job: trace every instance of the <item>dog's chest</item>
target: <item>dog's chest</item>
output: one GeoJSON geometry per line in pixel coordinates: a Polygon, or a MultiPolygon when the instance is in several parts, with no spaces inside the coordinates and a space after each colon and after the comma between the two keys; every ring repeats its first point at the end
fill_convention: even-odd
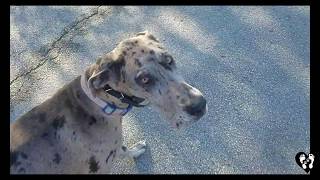
{"type": "Polygon", "coordinates": [[[105,170],[109,169],[112,163],[118,155],[120,148],[122,144],[122,130],[121,123],[120,119],[113,119],[104,123],[98,122],[92,122],[85,125],[84,124],[80,125],[75,123],[70,122],[65,124],[64,128],[61,128],[57,134],[62,143],[67,149],[64,154],[69,157],[67,162],[73,162],[72,165],[77,167],[72,167],[72,169],[81,169],[90,173],[98,173],[105,170]]]}

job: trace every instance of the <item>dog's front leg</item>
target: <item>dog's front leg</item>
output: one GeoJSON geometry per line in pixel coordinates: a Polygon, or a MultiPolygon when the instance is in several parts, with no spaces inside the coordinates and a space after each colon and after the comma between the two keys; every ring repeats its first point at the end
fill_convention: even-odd
{"type": "Polygon", "coordinates": [[[130,148],[125,147],[127,146],[122,146],[120,149],[120,157],[125,157],[136,158],[143,154],[145,151],[146,145],[145,141],[141,141],[137,143],[130,148]]]}

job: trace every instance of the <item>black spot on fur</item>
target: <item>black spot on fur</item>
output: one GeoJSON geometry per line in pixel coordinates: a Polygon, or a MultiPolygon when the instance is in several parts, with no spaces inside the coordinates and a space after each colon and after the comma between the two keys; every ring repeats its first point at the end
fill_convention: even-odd
{"type": "Polygon", "coordinates": [[[132,52],[132,56],[137,53],[134,51],[132,52]]]}
{"type": "Polygon", "coordinates": [[[80,106],[78,105],[74,106],[73,105],[72,109],[75,115],[76,114],[79,118],[83,119],[86,119],[88,116],[87,112],[80,106]]]}
{"type": "Polygon", "coordinates": [[[124,152],[127,151],[127,147],[126,146],[122,146],[121,148],[124,152]]]}
{"type": "Polygon", "coordinates": [[[15,165],[16,166],[18,166],[22,163],[19,161],[17,161],[15,165]]]}
{"type": "Polygon", "coordinates": [[[10,152],[10,166],[16,166],[20,165],[20,161],[19,163],[18,160],[19,153],[14,151],[12,152],[10,152]]]}
{"type": "Polygon", "coordinates": [[[122,57],[116,61],[112,62],[109,66],[109,68],[114,74],[114,76],[117,82],[119,82],[121,74],[121,70],[124,65],[125,67],[125,61],[123,57],[122,57]]]}
{"type": "MultiPolygon", "coordinates": [[[[122,52],[124,56],[125,55],[128,53],[125,51],[122,52]]],[[[130,50],[130,49],[129,48],[129,50],[130,50]]]]}
{"type": "Polygon", "coordinates": [[[162,94],[160,88],[158,91],[161,96],[162,94]]]}
{"type": "Polygon", "coordinates": [[[25,168],[19,168],[18,172],[21,173],[25,173],[26,172],[25,168]]]}
{"type": "Polygon", "coordinates": [[[59,116],[54,119],[52,123],[53,128],[56,130],[57,130],[63,127],[65,122],[65,116],[63,115],[61,116],[59,116]]]}
{"type": "Polygon", "coordinates": [[[119,141],[115,140],[114,144],[117,144],[118,142],[119,141]]]}
{"type": "Polygon", "coordinates": [[[149,58],[148,61],[155,61],[155,59],[153,58],[149,58]]]}
{"type": "Polygon", "coordinates": [[[90,124],[90,126],[96,123],[97,121],[95,117],[94,116],[90,116],[89,126],[90,124]]]}
{"type": "Polygon", "coordinates": [[[68,98],[66,98],[64,103],[66,108],[71,109],[73,108],[73,106],[70,99],[68,98]]]}
{"type": "Polygon", "coordinates": [[[91,156],[89,160],[89,173],[94,173],[98,171],[100,167],[99,166],[98,164],[100,163],[97,161],[96,162],[95,156],[91,156]]]}
{"type": "Polygon", "coordinates": [[[144,53],[144,50],[142,48],[141,52],[144,53]]]}
{"type": "Polygon", "coordinates": [[[61,156],[57,153],[55,153],[54,156],[53,162],[57,164],[59,164],[61,160],[61,156]]]}
{"type": "Polygon", "coordinates": [[[38,121],[41,123],[45,122],[46,120],[46,113],[41,113],[40,112],[38,121]]]}
{"type": "Polygon", "coordinates": [[[76,91],[76,96],[79,100],[81,96],[79,95],[81,94],[80,91],[76,91]]]}
{"type": "Polygon", "coordinates": [[[176,123],[176,125],[178,128],[180,124],[178,123],[176,123]]]}
{"type": "Polygon", "coordinates": [[[114,153],[112,149],[106,159],[106,164],[108,164],[108,161],[109,159],[113,154],[114,153]]]}
{"type": "Polygon", "coordinates": [[[142,65],[140,61],[138,60],[140,59],[135,59],[135,64],[139,67],[143,66],[142,65]]]}
{"type": "Polygon", "coordinates": [[[137,44],[138,42],[138,40],[135,40],[134,43],[137,44]]]}
{"type": "Polygon", "coordinates": [[[124,83],[126,82],[126,77],[125,72],[122,68],[121,75],[123,84],[124,83]]]}
{"type": "Polygon", "coordinates": [[[42,134],[41,137],[44,138],[48,137],[50,135],[46,132],[42,134]]]}
{"type": "Polygon", "coordinates": [[[156,46],[160,49],[164,49],[164,48],[160,46],[156,46]]]}
{"type": "Polygon", "coordinates": [[[28,155],[23,152],[20,153],[20,154],[23,159],[27,159],[28,157],[28,155]]]}
{"type": "Polygon", "coordinates": [[[126,41],[125,44],[126,46],[130,46],[134,45],[134,43],[129,41],[126,41]]]}
{"type": "Polygon", "coordinates": [[[128,42],[128,44],[126,45],[129,45],[132,49],[132,46],[136,46],[137,45],[133,42],[128,42]]]}
{"type": "Polygon", "coordinates": [[[73,131],[73,135],[77,134],[75,133],[77,132],[73,131]]]}
{"type": "Polygon", "coordinates": [[[147,37],[152,40],[158,42],[160,42],[151,34],[150,33],[147,37]]]}
{"type": "Polygon", "coordinates": [[[116,151],[115,149],[112,157],[112,163],[116,155],[116,151]]]}
{"type": "Polygon", "coordinates": [[[149,52],[150,54],[154,54],[155,53],[154,50],[150,50],[149,52]]]}
{"type": "Polygon", "coordinates": [[[115,129],[116,132],[118,128],[117,126],[113,129],[115,129]]]}

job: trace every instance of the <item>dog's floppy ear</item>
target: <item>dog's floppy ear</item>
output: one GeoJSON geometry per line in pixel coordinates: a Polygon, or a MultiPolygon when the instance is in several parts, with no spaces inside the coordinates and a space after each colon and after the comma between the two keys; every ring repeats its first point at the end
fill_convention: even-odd
{"type": "Polygon", "coordinates": [[[145,35],[149,33],[148,31],[141,31],[143,32],[138,32],[136,35],[136,36],[145,35]]]}
{"type": "Polygon", "coordinates": [[[145,36],[150,39],[154,41],[159,42],[157,38],[152,34],[148,31],[142,31],[144,32],[140,32],[136,34],[136,36],[140,36],[141,35],[145,36]]]}
{"type": "Polygon", "coordinates": [[[107,57],[99,58],[97,61],[94,65],[92,65],[88,71],[89,77],[87,82],[88,86],[91,90],[95,90],[103,88],[106,84],[111,83],[117,83],[120,81],[121,75],[121,70],[125,64],[125,62],[123,56],[118,56],[115,60],[110,57],[111,56],[105,56],[107,57]]]}

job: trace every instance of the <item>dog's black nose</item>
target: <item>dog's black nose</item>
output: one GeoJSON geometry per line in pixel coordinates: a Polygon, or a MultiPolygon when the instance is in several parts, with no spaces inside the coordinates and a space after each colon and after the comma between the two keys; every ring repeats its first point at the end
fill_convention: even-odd
{"type": "Polygon", "coordinates": [[[205,114],[206,110],[206,99],[205,99],[202,95],[198,96],[195,102],[197,102],[188,106],[184,107],[184,110],[189,114],[198,118],[202,117],[205,114]]]}

